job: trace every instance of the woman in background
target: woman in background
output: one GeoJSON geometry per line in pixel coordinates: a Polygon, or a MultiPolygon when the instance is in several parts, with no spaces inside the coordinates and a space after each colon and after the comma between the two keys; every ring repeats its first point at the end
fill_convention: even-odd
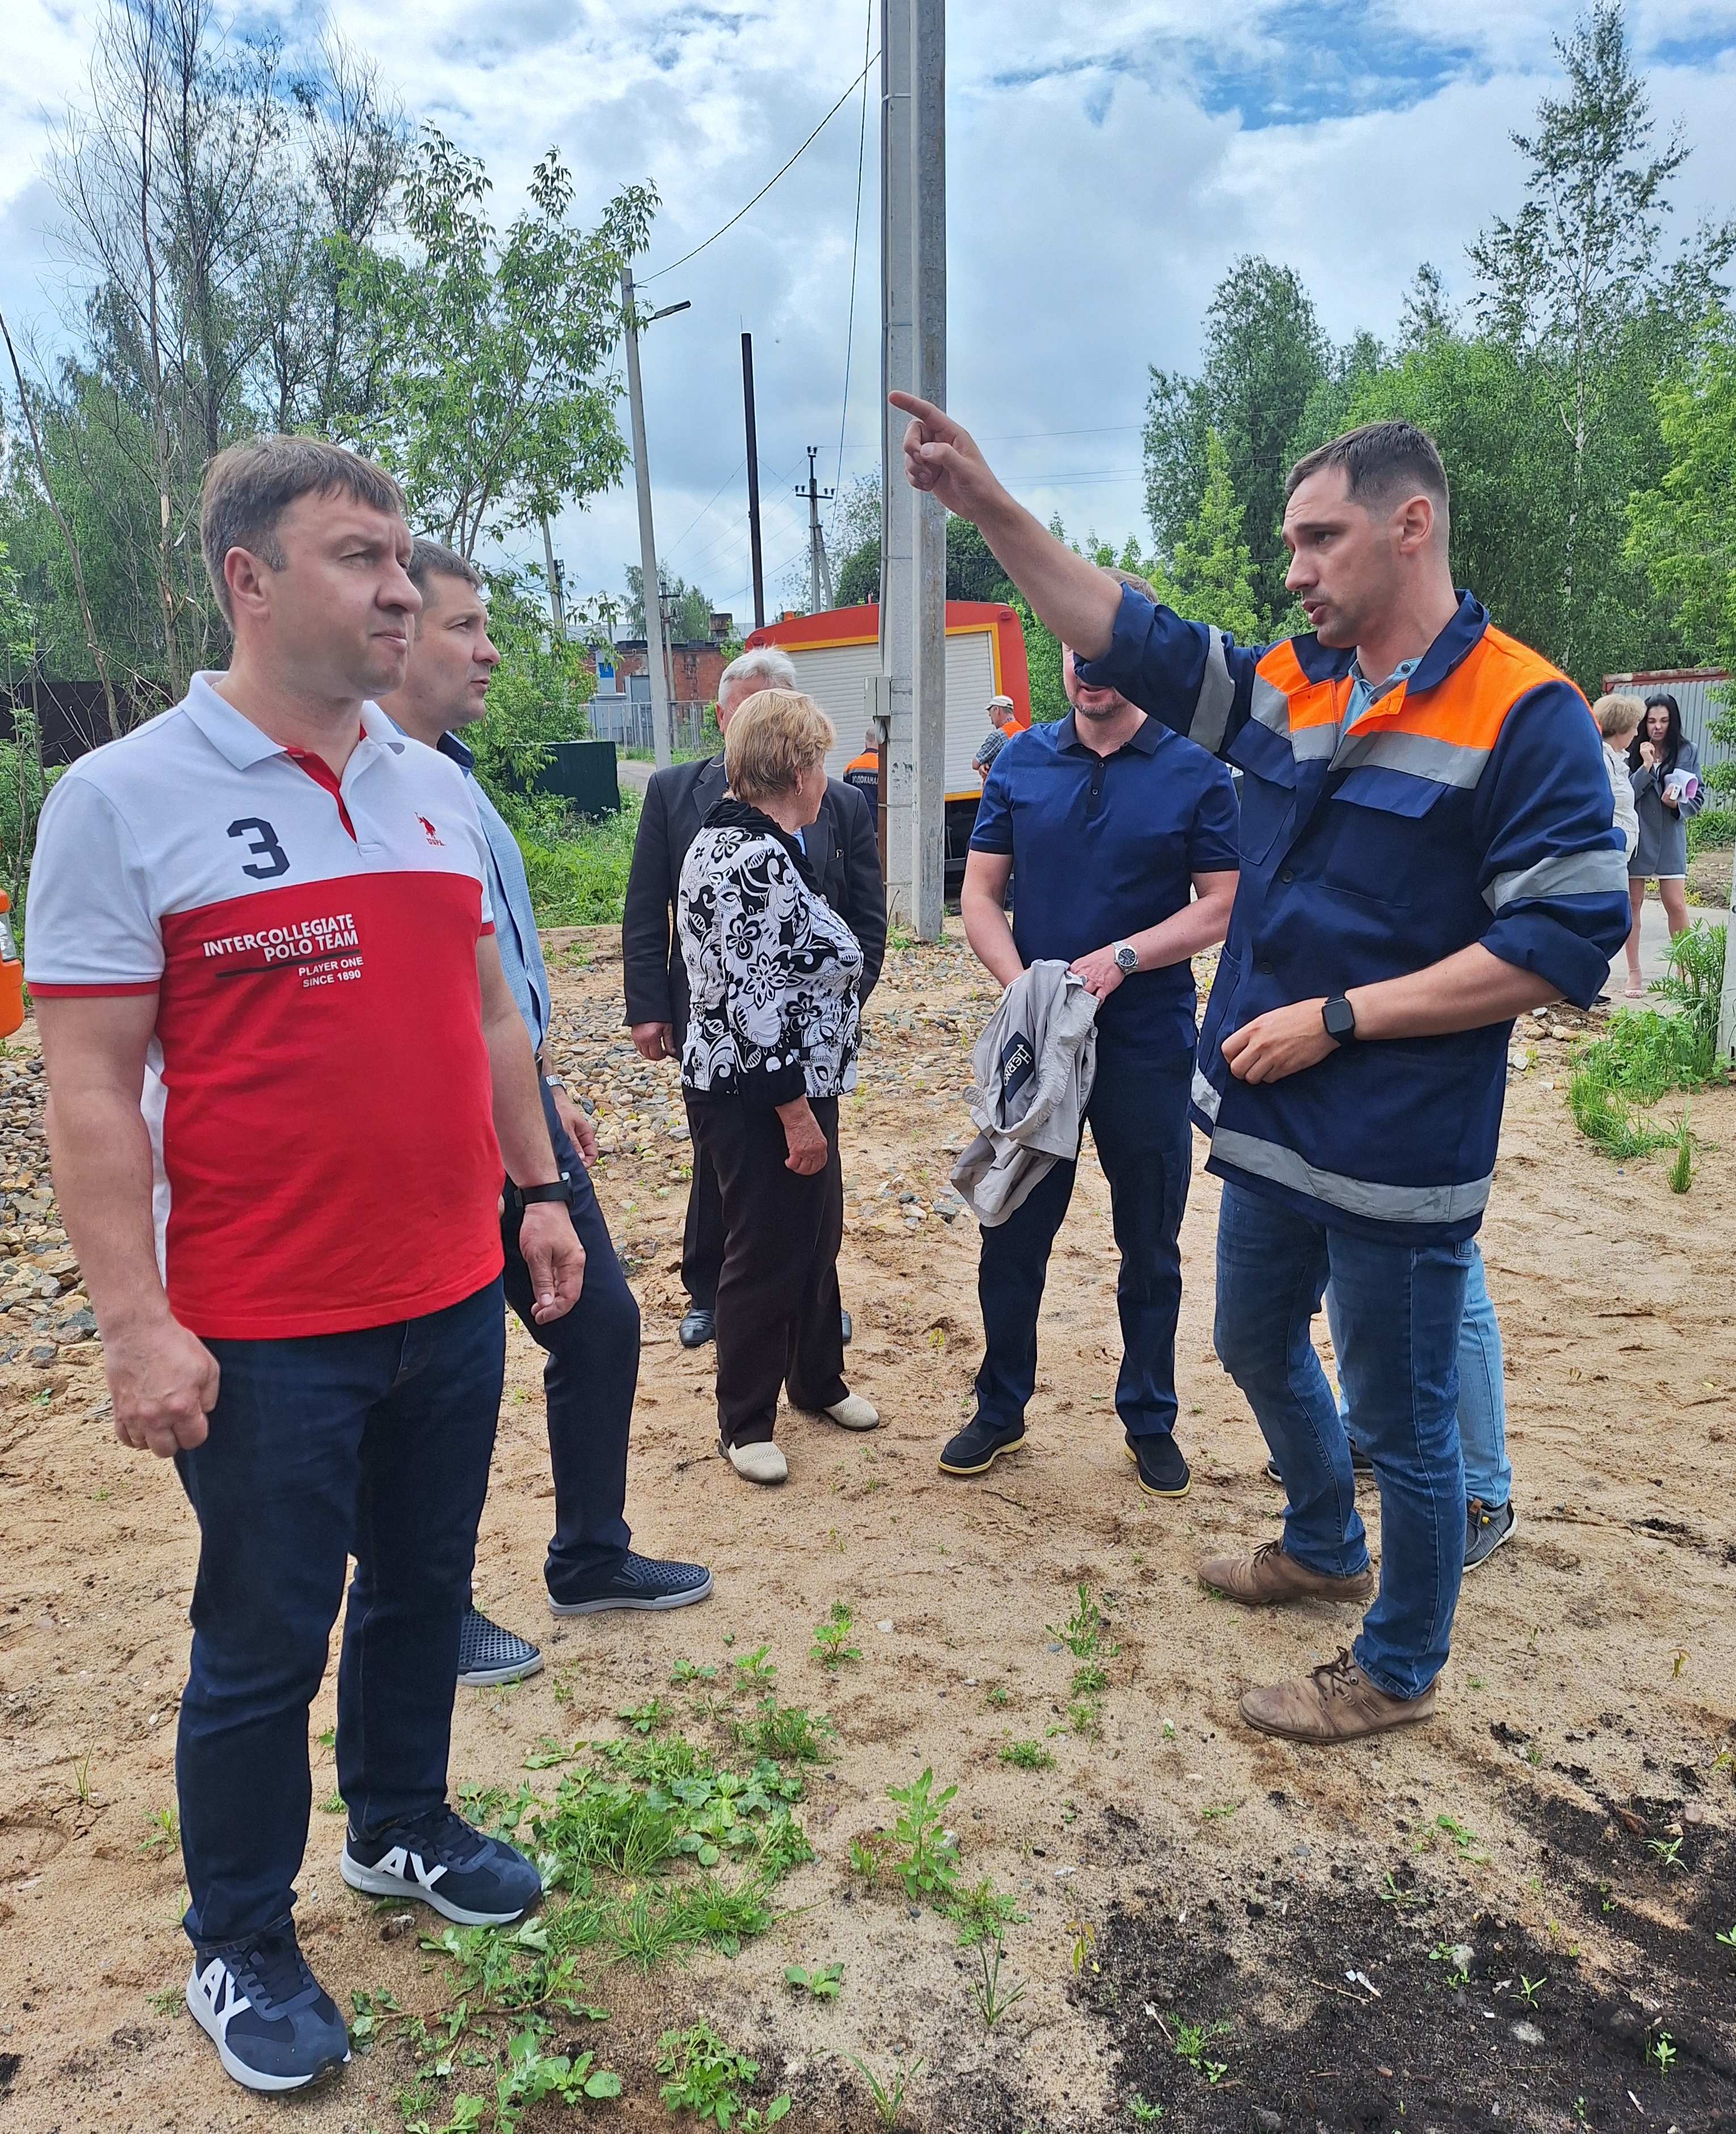
{"type": "Polygon", "coordinates": [[[699,1160],[712,1163],[720,1185],[725,1244],[716,1298],[717,1396],[720,1451],[744,1480],[780,1484],[788,1475],[785,1454],[772,1441],[780,1388],[786,1386],[791,1407],[821,1412],[847,1430],[875,1428],[878,1412],[845,1385],[836,1260],[842,1237],[842,1185],[837,1133],[838,1097],[855,1087],[862,952],[850,929],[818,893],[804,842],[826,792],[825,754],[835,738],[833,723],[805,695],[774,688],[750,698],[733,712],[724,741],[727,794],[713,805],[688,853],[680,876],[676,923],[692,998],[682,1070],[699,1160]]]}
{"type": "Polygon", "coordinates": [[[1658,691],[1646,698],[1646,716],[1629,748],[1628,767],[1639,826],[1638,842],[1628,862],[1632,925],[1626,945],[1627,967],[1627,997],[1641,998],[1644,991],[1640,958],[1640,921],[1647,880],[1656,879],[1672,939],[1686,930],[1689,923],[1685,901],[1686,820],[1704,806],[1704,794],[1698,785],[1697,752],[1683,733],[1679,705],[1673,695],[1658,691]]]}

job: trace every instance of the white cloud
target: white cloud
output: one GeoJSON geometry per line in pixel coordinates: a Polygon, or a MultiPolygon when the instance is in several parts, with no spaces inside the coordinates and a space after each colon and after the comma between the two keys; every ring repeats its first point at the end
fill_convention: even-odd
{"type": "MultiPolygon", "coordinates": [[[[1143,524],[1139,437],[1148,364],[1190,365],[1210,291],[1237,253],[1262,251],[1298,268],[1333,336],[1392,330],[1406,283],[1424,257],[1463,286],[1466,241],[1517,198],[1519,162],[1506,138],[1558,77],[1550,40],[1572,30],[1574,0],[1327,0],[1299,14],[1264,0],[1221,0],[1209,26],[1186,0],[1139,0],[1108,15],[1092,0],[1009,0],[996,9],[954,7],[949,55],[950,398],[1034,506],[1117,535],[1143,524]]],[[[377,59],[405,104],[487,160],[500,218],[512,213],[534,158],[557,143],[576,171],[580,213],[594,214],[617,185],[650,177],[664,198],[648,273],[699,243],[765,181],[862,65],[867,0],[843,8],[777,0],[686,8],[643,0],[507,0],[480,11],[468,0],[337,0],[332,24],[377,59]]],[[[770,597],[805,552],[805,512],[791,493],[815,443],[828,486],[838,471],[860,105],[853,97],[788,176],[722,241],[654,286],[655,299],[694,304],[647,336],[644,364],[659,538],[670,565],[746,619],[749,606],[738,335],[754,334],[770,597]]],[[[43,120],[81,78],[96,9],[15,0],[19,63],[0,94],[0,302],[42,315],[43,120]]],[[[1727,119],[1736,70],[1736,0],[1642,0],[1633,18],[1663,125],[1681,113],[1696,152],[1678,188],[1678,224],[1736,210],[1736,133],[1727,119]]],[[[878,70],[872,76],[844,476],[871,467],[878,451],[878,70]]],[[[618,587],[638,542],[630,488],[566,516],[557,537],[575,588],[618,587]]],[[[305,36],[307,18],[280,0],[286,34],[305,36]]]]}

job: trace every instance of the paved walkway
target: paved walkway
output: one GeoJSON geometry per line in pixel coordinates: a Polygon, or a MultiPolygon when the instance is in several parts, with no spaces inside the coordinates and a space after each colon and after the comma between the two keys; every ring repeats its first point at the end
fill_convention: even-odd
{"type": "MultiPolygon", "coordinates": [[[[1671,937],[1662,904],[1649,897],[1641,909],[1641,962],[1643,981],[1647,986],[1663,976],[1671,937]]],[[[1627,970],[1624,949],[1612,959],[1608,994],[1613,1002],[1622,1002],[1625,997],[1627,970]]],[[[1690,921],[1695,914],[1690,906],[1690,921]]]]}

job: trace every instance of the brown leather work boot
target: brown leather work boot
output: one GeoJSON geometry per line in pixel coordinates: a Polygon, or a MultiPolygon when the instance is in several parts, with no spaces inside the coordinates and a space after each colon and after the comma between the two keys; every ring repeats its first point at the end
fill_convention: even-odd
{"type": "Polygon", "coordinates": [[[1362,1676],[1347,1649],[1341,1649],[1337,1658],[1303,1678],[1247,1691],[1240,1699],[1240,1709],[1247,1723],[1262,1732],[1300,1741],[1331,1744],[1362,1738],[1432,1718],[1436,1710],[1436,1685],[1433,1683],[1417,1697],[1405,1700],[1383,1692],[1362,1676]]]}
{"type": "Polygon", "coordinates": [[[1240,1603],[1249,1605],[1274,1605],[1303,1598],[1320,1598],[1356,1604],[1367,1600],[1376,1591],[1376,1577],[1372,1567],[1347,1576],[1332,1576],[1313,1571],[1284,1552],[1281,1543],[1273,1542],[1257,1547],[1251,1553],[1210,1557],[1199,1562],[1199,1582],[1240,1603]]]}

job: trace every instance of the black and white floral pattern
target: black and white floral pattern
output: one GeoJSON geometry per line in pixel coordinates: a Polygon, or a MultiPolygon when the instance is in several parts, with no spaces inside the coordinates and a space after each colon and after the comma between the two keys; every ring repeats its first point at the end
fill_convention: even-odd
{"type": "Polygon", "coordinates": [[[833,1097],[855,1087],[862,951],[849,925],[808,885],[773,824],[739,804],[726,803],[716,812],[751,818],[723,823],[709,818],[689,851],[680,877],[676,925],[692,999],[682,1067],[684,1084],[692,1090],[776,1105],[800,1096],[833,1097]]]}

